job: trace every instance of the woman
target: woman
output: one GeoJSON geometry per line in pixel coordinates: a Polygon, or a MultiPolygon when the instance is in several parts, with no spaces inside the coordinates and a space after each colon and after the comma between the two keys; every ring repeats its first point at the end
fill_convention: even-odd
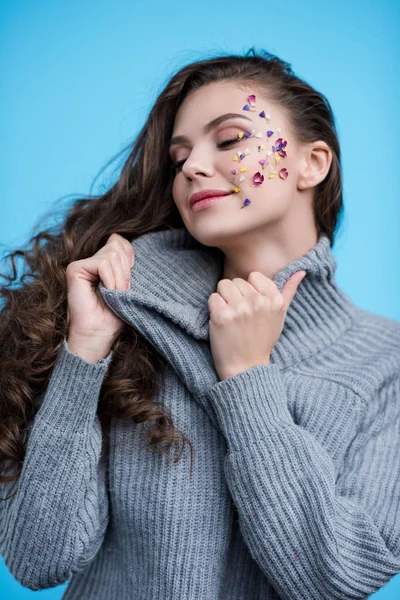
{"type": "Polygon", "coordinates": [[[342,208],[340,149],[328,99],[293,74],[288,64],[271,55],[250,51],[246,56],[224,56],[188,65],[174,75],[158,98],[115,185],[101,197],[77,201],[59,231],[40,234],[48,243],[23,254],[35,276],[19,290],[2,290],[7,299],[1,322],[2,375],[1,452],[4,466],[20,468],[3,478],[1,549],[8,568],[23,585],[37,590],[71,580],[63,598],[107,599],[115,597],[153,599],[366,598],[400,572],[400,487],[398,446],[400,439],[400,323],[358,308],[335,282],[336,261],[331,251],[342,208]],[[171,462],[169,450],[182,442],[181,453],[171,462]]]}

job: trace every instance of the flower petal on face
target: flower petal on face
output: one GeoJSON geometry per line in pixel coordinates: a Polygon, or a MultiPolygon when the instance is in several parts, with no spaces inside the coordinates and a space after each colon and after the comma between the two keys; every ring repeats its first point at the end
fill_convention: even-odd
{"type": "Polygon", "coordinates": [[[252,129],[251,131],[251,135],[254,136],[256,135],[256,129],[252,129]]]}
{"type": "Polygon", "coordinates": [[[247,171],[247,167],[245,166],[241,166],[239,170],[240,173],[245,172],[247,171]]]}
{"type": "Polygon", "coordinates": [[[281,179],[286,179],[288,175],[288,172],[286,168],[282,168],[279,172],[279,177],[280,175],[281,179]]]}
{"type": "Polygon", "coordinates": [[[262,133],[260,132],[258,133],[256,133],[255,136],[257,138],[262,138],[262,133]]]}
{"type": "Polygon", "coordinates": [[[275,155],[275,164],[278,164],[281,159],[282,158],[278,155],[275,155]]]}
{"type": "Polygon", "coordinates": [[[249,155],[251,152],[250,148],[246,148],[244,151],[245,156],[246,155],[249,155]]]}
{"type": "Polygon", "coordinates": [[[253,179],[253,183],[256,187],[257,186],[262,184],[264,180],[264,176],[259,172],[258,172],[254,174],[253,179]]]}
{"type": "Polygon", "coordinates": [[[239,159],[238,156],[235,155],[232,159],[233,161],[237,161],[238,163],[239,159]]]}
{"type": "Polygon", "coordinates": [[[247,138],[251,136],[251,132],[250,131],[246,131],[245,134],[245,138],[247,138]]]}
{"type": "Polygon", "coordinates": [[[251,110],[251,108],[247,103],[243,108],[242,110],[249,111],[251,110]]]}
{"type": "Polygon", "coordinates": [[[244,132],[240,131],[239,133],[238,131],[238,139],[242,139],[244,135],[244,132]]]}
{"type": "Polygon", "coordinates": [[[239,181],[240,182],[245,180],[245,176],[241,175],[240,174],[239,181]]]}
{"type": "Polygon", "coordinates": [[[287,155],[286,151],[282,150],[283,151],[279,151],[278,154],[283,157],[286,157],[287,155]]]}
{"type": "Polygon", "coordinates": [[[258,161],[259,163],[260,165],[261,163],[263,170],[264,168],[267,163],[268,162],[264,159],[262,159],[258,161]]]}
{"type": "Polygon", "coordinates": [[[273,135],[274,132],[270,130],[267,131],[267,135],[268,139],[271,135],[273,135]]]}
{"type": "Polygon", "coordinates": [[[241,153],[239,153],[239,159],[240,161],[244,159],[245,158],[245,154],[241,153]]]}
{"type": "Polygon", "coordinates": [[[251,202],[250,200],[246,198],[244,201],[244,203],[243,203],[245,206],[250,204],[251,202]]]}
{"type": "Polygon", "coordinates": [[[237,174],[237,173],[236,169],[232,169],[234,170],[231,170],[231,173],[235,175],[237,174]]]}
{"type": "Polygon", "coordinates": [[[271,171],[269,174],[268,179],[271,179],[275,177],[276,173],[277,172],[271,171]]]}
{"type": "Polygon", "coordinates": [[[267,151],[267,155],[269,156],[273,153],[271,151],[267,151]]]}
{"type": "Polygon", "coordinates": [[[254,95],[249,95],[248,98],[249,104],[254,107],[256,102],[256,96],[254,95]]]}
{"type": "Polygon", "coordinates": [[[233,191],[236,193],[240,192],[242,190],[238,187],[235,187],[233,191]]]}
{"type": "Polygon", "coordinates": [[[262,110],[259,114],[260,117],[263,118],[265,117],[265,112],[263,111],[262,110]]]}

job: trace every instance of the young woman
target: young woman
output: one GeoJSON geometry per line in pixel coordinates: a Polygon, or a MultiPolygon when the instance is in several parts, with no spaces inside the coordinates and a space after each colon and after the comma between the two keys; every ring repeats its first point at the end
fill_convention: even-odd
{"type": "Polygon", "coordinates": [[[63,599],[107,600],[111,598],[232,600],[366,598],[400,572],[400,323],[356,307],[335,281],[336,261],[331,250],[343,207],[340,150],[329,100],[298,77],[279,57],[251,51],[244,56],[222,56],[188,65],[173,76],[157,100],[115,184],[105,195],[78,200],[57,231],[43,230],[23,254],[31,276],[17,289],[2,288],[5,303],[0,323],[2,488],[0,550],[10,571],[23,585],[35,590],[52,587],[71,578],[63,599]],[[171,461],[171,449],[181,449],[171,461]]]}

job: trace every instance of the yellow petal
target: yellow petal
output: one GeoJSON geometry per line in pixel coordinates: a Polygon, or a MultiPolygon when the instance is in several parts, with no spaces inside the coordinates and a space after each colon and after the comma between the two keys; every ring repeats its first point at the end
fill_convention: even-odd
{"type": "Polygon", "coordinates": [[[239,187],[235,187],[234,190],[235,194],[236,193],[241,191],[239,187]]]}
{"type": "Polygon", "coordinates": [[[271,179],[275,177],[276,173],[274,172],[270,172],[268,178],[271,179]]]}
{"type": "Polygon", "coordinates": [[[243,166],[241,166],[239,170],[239,172],[243,172],[247,171],[247,167],[243,166]]]}
{"type": "Polygon", "coordinates": [[[235,155],[232,160],[235,161],[237,161],[238,163],[239,159],[236,155],[235,155]]]}
{"type": "Polygon", "coordinates": [[[281,158],[281,156],[279,155],[275,155],[275,164],[278,164],[280,162],[281,158]]]}
{"type": "Polygon", "coordinates": [[[238,132],[238,138],[241,139],[242,139],[243,135],[244,137],[244,132],[238,132]]]}
{"type": "Polygon", "coordinates": [[[260,147],[260,150],[265,150],[266,148],[266,146],[262,144],[260,147]]]}

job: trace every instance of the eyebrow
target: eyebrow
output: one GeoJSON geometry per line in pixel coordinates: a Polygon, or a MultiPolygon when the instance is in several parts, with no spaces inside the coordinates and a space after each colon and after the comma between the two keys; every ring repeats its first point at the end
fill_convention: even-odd
{"type": "MultiPolygon", "coordinates": [[[[214,119],[204,126],[203,131],[205,133],[209,133],[213,129],[223,122],[229,119],[238,118],[245,119],[253,123],[252,119],[251,119],[242,114],[236,113],[227,113],[214,119]]],[[[188,137],[180,135],[182,136],[176,136],[172,138],[170,142],[170,147],[177,144],[181,143],[185,143],[190,141],[188,137]]]]}

